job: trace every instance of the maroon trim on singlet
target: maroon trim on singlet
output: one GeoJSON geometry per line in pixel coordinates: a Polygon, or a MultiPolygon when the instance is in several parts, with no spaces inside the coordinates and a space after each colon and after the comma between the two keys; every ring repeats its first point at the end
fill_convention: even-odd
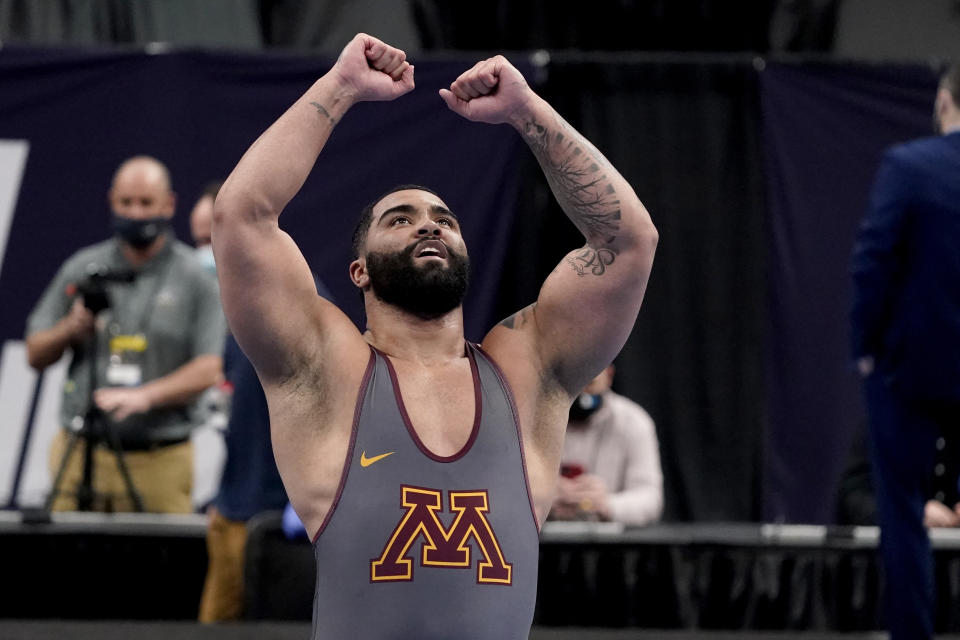
{"type": "Polygon", "coordinates": [[[467,454],[478,437],[482,414],[482,401],[479,372],[472,352],[466,347],[467,354],[469,358],[474,389],[475,411],[474,421],[470,435],[464,446],[457,452],[450,456],[440,456],[431,451],[422,441],[417,433],[407,412],[399,384],[396,372],[390,359],[386,354],[378,350],[377,351],[385,360],[391,380],[397,405],[409,434],[422,453],[431,459],[438,462],[454,462],[467,454]]]}
{"type": "Polygon", "coordinates": [[[330,520],[337,506],[343,491],[351,465],[357,436],[362,407],[368,386],[374,370],[375,356],[372,346],[367,368],[361,381],[357,397],[354,416],[348,448],[340,479],[335,496],[320,526],[311,541],[315,544],[330,520]]]}
{"type": "Polygon", "coordinates": [[[512,411],[516,427],[519,444],[524,477],[528,499],[536,528],[539,534],[541,526],[537,515],[530,484],[526,461],[523,437],[521,432],[519,416],[513,392],[502,370],[495,360],[478,344],[472,345],[487,359],[496,374],[505,393],[512,411]]]}

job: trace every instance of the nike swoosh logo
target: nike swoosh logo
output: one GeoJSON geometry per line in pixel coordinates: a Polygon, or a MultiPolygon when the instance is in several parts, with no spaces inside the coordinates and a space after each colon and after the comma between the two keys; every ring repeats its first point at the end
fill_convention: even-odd
{"type": "Polygon", "coordinates": [[[362,467],[367,467],[373,464],[394,453],[394,451],[392,451],[371,457],[367,457],[364,450],[361,455],[360,463],[362,467]]]}

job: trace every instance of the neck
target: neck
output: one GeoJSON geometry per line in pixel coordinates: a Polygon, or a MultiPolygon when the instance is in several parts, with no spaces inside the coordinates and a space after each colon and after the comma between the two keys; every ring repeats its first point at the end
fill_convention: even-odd
{"type": "Polygon", "coordinates": [[[132,266],[139,267],[145,264],[157,255],[163,248],[166,242],[166,234],[162,234],[149,245],[143,248],[137,248],[130,245],[124,241],[121,241],[121,250],[124,257],[132,266]]]}
{"type": "Polygon", "coordinates": [[[371,345],[395,358],[423,363],[430,363],[465,357],[462,306],[457,308],[440,317],[426,320],[404,311],[376,300],[368,299],[366,304],[367,324],[366,339],[371,345]]]}

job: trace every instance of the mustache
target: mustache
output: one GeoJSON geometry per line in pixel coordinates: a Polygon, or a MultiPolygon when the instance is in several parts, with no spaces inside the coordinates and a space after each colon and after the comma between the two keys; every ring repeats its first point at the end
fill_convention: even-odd
{"type": "Polygon", "coordinates": [[[453,256],[460,260],[468,260],[468,255],[466,251],[461,252],[452,248],[451,246],[440,238],[435,236],[431,236],[418,239],[406,247],[395,254],[399,257],[412,259],[420,246],[427,242],[440,242],[445,247],[448,257],[453,256]]]}
{"type": "Polygon", "coordinates": [[[402,251],[401,253],[413,255],[413,254],[419,246],[429,241],[434,241],[442,243],[448,252],[452,251],[451,247],[439,237],[434,236],[428,237],[421,238],[415,241],[402,251]]]}

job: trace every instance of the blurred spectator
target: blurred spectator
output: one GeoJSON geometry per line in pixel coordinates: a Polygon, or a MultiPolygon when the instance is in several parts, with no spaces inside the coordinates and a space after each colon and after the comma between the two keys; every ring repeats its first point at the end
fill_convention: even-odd
{"type": "Polygon", "coordinates": [[[222,185],[222,181],[215,181],[206,185],[201,195],[193,207],[190,217],[190,225],[191,233],[196,250],[197,257],[203,267],[215,276],[216,271],[212,247],[212,224],[213,206],[219,190],[222,185]]]}
{"type": "Polygon", "coordinates": [[[116,236],[76,252],[61,267],[27,320],[27,351],[30,365],[40,370],[54,363],[69,349],[72,356],[63,390],[61,417],[63,429],[55,438],[49,454],[52,472],[64,469],[51,505],[54,510],[89,509],[108,511],[130,511],[136,504],[122,477],[119,460],[104,443],[110,435],[121,448],[134,486],[142,498],[145,510],[156,512],[191,512],[192,455],[190,404],[220,377],[225,323],[218,302],[215,280],[198,265],[191,248],[176,239],[169,227],[176,203],[167,168],[155,158],[139,156],[128,159],[116,171],[108,195],[116,236]],[[92,495],[84,491],[83,442],[66,455],[69,430],[78,431],[84,424],[88,428],[81,433],[94,446],[92,495]]]}
{"type": "Polygon", "coordinates": [[[663,483],[655,425],[645,410],[633,401],[612,391],[614,366],[610,365],[586,387],[571,406],[557,492],[549,518],[559,520],[608,520],[634,526],[645,525],[659,520],[663,507],[663,483]]]}

